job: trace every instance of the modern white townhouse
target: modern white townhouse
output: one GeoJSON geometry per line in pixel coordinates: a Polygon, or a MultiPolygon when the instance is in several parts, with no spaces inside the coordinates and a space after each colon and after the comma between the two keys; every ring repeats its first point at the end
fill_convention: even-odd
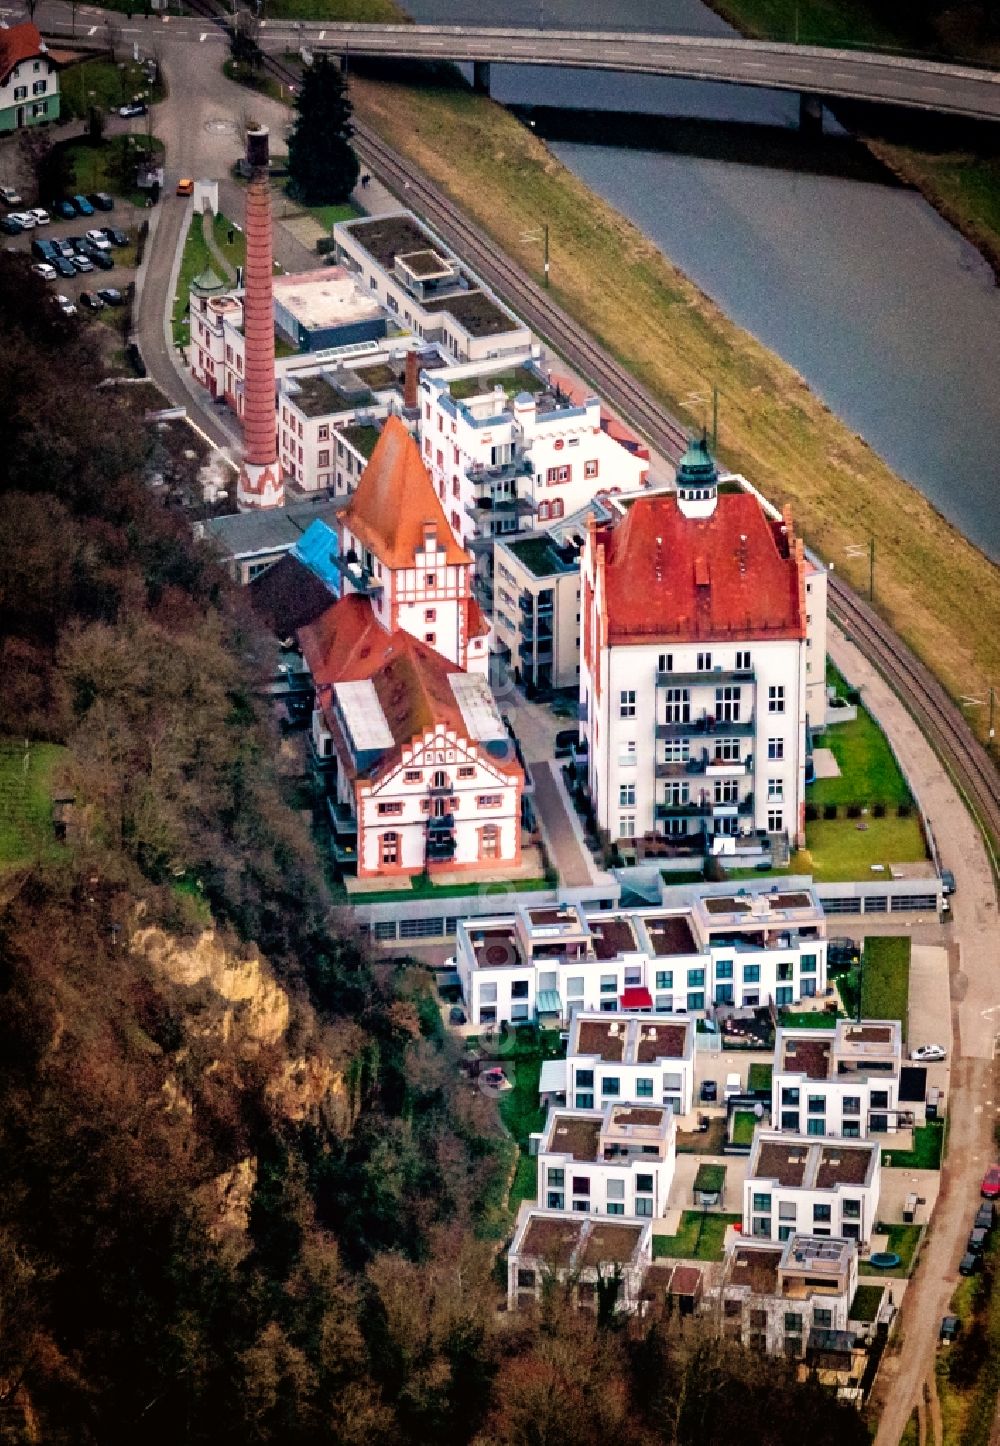
{"type": "Polygon", "coordinates": [[[744,1185],[742,1233],[753,1239],[784,1241],[797,1234],[844,1239],[867,1246],[876,1221],[881,1173],[880,1147],[874,1142],[820,1141],[808,1135],[792,1136],[769,1130],[756,1131],[744,1185]]]}
{"type": "Polygon", "coordinates": [[[564,1023],[581,1011],[616,1013],[622,1010],[695,1015],[730,1007],[787,1006],[823,993],[826,987],[826,926],[822,908],[810,889],[784,893],[768,891],[701,896],[689,908],[610,911],[588,914],[575,904],[535,906],[520,902],[512,913],[458,921],[455,962],[469,1019],[477,1025],[534,1021],[564,1023]]]}
{"type": "Polygon", "coordinates": [[[582,558],[581,731],[588,743],[588,787],[600,829],[627,847],[656,845],[669,854],[735,853],[752,842],[778,859],[804,837],[807,656],[806,566],[802,542],[793,533],[790,518],[778,523],[768,516],[758,498],[736,482],[722,486],[705,442],[694,442],[678,466],[676,492],[638,497],[607,527],[590,520],[582,558]]]}
{"type": "Polygon", "coordinates": [[[716,1297],[721,1307],[723,1334],[738,1340],[754,1352],[796,1358],[804,1357],[812,1331],[846,1331],[857,1284],[858,1265],[857,1248],[854,1241],[793,1233],[781,1245],[758,1239],[738,1239],[728,1251],[716,1297]]]}
{"type": "Polygon", "coordinates": [[[640,1306],[644,1278],[652,1262],[652,1221],[622,1221],[570,1211],[560,1212],[542,1210],[526,1202],[521,1205],[508,1257],[508,1302],[510,1310],[535,1304],[548,1284],[568,1284],[575,1305],[582,1310],[597,1310],[599,1286],[617,1291],[617,1307],[623,1311],[634,1311],[640,1306]]]}
{"type": "Polygon", "coordinates": [[[694,1093],[694,1020],[665,1020],[645,1014],[622,1013],[611,1016],[602,1013],[581,1011],[572,1017],[566,1062],[566,1101],[578,1109],[605,1108],[610,1101],[640,1105],[652,1103],[670,1107],[675,1115],[686,1115],[692,1110],[694,1093]]]}
{"type": "Polygon", "coordinates": [[[539,1209],[635,1218],[660,1218],[665,1214],[675,1166],[676,1128],[671,1107],[654,1104],[635,1105],[611,1102],[601,1110],[557,1110],[550,1112],[538,1149],[539,1209]]]}
{"type": "Polygon", "coordinates": [[[902,1055],[901,1030],[899,1021],[838,1020],[835,1029],[828,1032],[779,1027],[775,1044],[775,1063],[772,1079],[772,1123],[775,1128],[801,1135],[858,1138],[895,1133],[913,1123],[913,1111],[898,1109],[902,1055]]]}
{"type": "Polygon", "coordinates": [[[532,338],[528,327],[489,291],[410,212],[403,211],[336,223],[333,230],[337,262],[356,276],[359,288],[385,308],[399,329],[411,332],[424,341],[437,343],[450,359],[462,362],[505,356],[529,349],[532,338]]]}
{"type": "Polygon", "coordinates": [[[613,433],[597,396],[572,397],[531,362],[515,367],[499,365],[492,375],[466,367],[424,372],[420,387],[420,427],[423,455],[458,538],[467,546],[478,540],[487,547],[497,535],[541,529],[580,510],[600,492],[629,494],[643,487],[648,479],[649,451],[637,441],[613,433]]]}

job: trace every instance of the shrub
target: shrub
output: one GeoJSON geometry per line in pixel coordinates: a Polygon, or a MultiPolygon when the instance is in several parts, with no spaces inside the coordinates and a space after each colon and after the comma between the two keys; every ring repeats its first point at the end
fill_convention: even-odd
{"type": "Polygon", "coordinates": [[[727,876],[725,868],[720,859],[714,855],[709,855],[705,861],[703,873],[706,882],[725,882],[727,876]]]}
{"type": "Polygon", "coordinates": [[[886,807],[884,803],[875,803],[872,808],[872,816],[880,819],[885,817],[886,813],[886,807]]]}
{"type": "Polygon", "coordinates": [[[897,808],[897,816],[900,818],[905,819],[910,817],[912,812],[912,803],[900,803],[897,808]]]}
{"type": "Polygon", "coordinates": [[[857,819],[861,817],[862,813],[862,806],[857,803],[852,803],[847,806],[846,812],[848,819],[857,819]]]}
{"type": "Polygon", "coordinates": [[[838,816],[838,806],[832,803],[828,803],[823,806],[823,816],[824,820],[835,820],[838,816]]]}
{"type": "Polygon", "coordinates": [[[806,822],[814,822],[818,820],[819,816],[819,808],[815,803],[807,802],[805,806],[805,818],[806,822]]]}

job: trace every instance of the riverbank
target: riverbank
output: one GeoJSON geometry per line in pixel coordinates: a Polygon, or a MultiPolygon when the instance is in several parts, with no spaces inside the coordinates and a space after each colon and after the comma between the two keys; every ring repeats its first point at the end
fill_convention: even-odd
{"type": "Polygon", "coordinates": [[[880,610],[957,696],[980,692],[1000,674],[1000,589],[997,568],[835,417],[792,369],[725,317],[645,236],[574,177],[537,138],[501,106],[461,88],[420,89],[354,72],[351,89],[358,115],[423,168],[512,256],[538,275],[542,258],[537,243],[524,239],[543,218],[549,223],[553,289],[560,302],[694,430],[710,412],[712,383],[720,388],[720,451],[727,464],[744,472],[775,502],[789,505],[806,540],[862,590],[867,582],[867,539],[874,536],[877,556],[876,593],[880,610]]]}

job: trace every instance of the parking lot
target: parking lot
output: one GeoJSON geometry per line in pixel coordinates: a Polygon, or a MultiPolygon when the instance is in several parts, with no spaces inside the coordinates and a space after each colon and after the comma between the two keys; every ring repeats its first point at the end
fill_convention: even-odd
{"type": "MultiPolygon", "coordinates": [[[[52,295],[61,294],[77,304],[81,291],[95,292],[105,288],[114,288],[121,292],[127,306],[135,276],[137,211],[130,203],[117,200],[111,211],[96,210],[92,216],[78,215],[71,220],[56,219],[53,215],[49,223],[15,235],[3,234],[2,241],[8,251],[26,253],[34,264],[40,259],[32,253],[32,241],[84,237],[89,230],[112,227],[126,233],[130,243],[124,247],[112,247],[108,253],[114,263],[110,270],[95,265],[91,271],[68,277],[60,275],[46,284],[52,295]]],[[[7,212],[22,212],[26,206],[6,207],[7,212]]],[[[119,315],[124,308],[114,308],[119,315]]]]}

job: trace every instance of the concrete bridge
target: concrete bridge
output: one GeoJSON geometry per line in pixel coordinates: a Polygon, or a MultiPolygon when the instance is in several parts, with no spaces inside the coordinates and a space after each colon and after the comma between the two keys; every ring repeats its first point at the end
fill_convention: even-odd
{"type": "Polygon", "coordinates": [[[389,57],[473,63],[476,89],[489,92],[491,63],[544,65],[668,76],[798,92],[803,99],[803,120],[818,119],[822,100],[851,99],[991,121],[1000,120],[1000,73],[975,67],[868,52],[730,38],[703,38],[656,33],[544,30],[516,27],[338,24],[284,25],[280,22],[267,24],[261,39],[267,48],[291,28],[309,50],[328,50],[343,56],[389,57]]]}

